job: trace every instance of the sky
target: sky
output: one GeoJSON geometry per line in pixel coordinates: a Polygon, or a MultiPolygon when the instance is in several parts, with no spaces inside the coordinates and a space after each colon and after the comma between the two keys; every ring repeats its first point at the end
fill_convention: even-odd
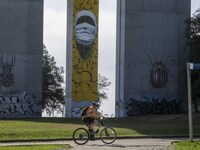
{"type": "MultiPolygon", "coordinates": [[[[99,0],[99,52],[98,71],[101,75],[106,76],[110,80],[112,84],[109,88],[108,95],[108,101],[104,101],[101,108],[102,108],[105,114],[111,115],[115,113],[115,69],[116,59],[115,61],[116,55],[116,8],[117,0],[99,0]]],[[[66,25],[67,19],[66,21],[67,15],[67,0],[44,0],[44,42],[50,54],[55,57],[58,66],[62,66],[66,69],[66,25]]],[[[200,7],[200,0],[191,0],[191,14],[200,7]]]]}

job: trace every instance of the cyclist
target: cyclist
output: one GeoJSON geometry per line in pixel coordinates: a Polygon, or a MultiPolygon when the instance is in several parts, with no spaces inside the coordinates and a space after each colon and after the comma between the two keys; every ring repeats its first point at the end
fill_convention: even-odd
{"type": "Polygon", "coordinates": [[[82,120],[85,122],[89,129],[90,135],[90,139],[93,140],[94,140],[94,134],[98,132],[98,130],[96,131],[94,131],[94,127],[99,124],[97,123],[102,119],[100,118],[104,116],[98,111],[98,110],[100,106],[97,102],[93,102],[91,106],[90,106],[86,109],[84,114],[82,116],[82,120]]]}

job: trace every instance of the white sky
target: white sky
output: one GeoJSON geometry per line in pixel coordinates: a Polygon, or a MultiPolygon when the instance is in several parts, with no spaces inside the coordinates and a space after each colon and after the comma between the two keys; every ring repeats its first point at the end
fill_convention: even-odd
{"type": "MultiPolygon", "coordinates": [[[[105,101],[102,108],[106,114],[114,114],[115,110],[115,71],[116,41],[116,0],[100,0],[99,13],[99,63],[98,70],[100,74],[109,78],[112,83],[109,88],[108,95],[108,101],[105,101]]],[[[66,69],[66,20],[67,16],[66,12],[67,4],[67,0],[44,0],[44,43],[52,56],[54,56],[58,66],[62,66],[66,69]]],[[[200,7],[200,0],[191,0],[192,3],[191,8],[191,13],[193,13],[196,9],[200,7]]]]}

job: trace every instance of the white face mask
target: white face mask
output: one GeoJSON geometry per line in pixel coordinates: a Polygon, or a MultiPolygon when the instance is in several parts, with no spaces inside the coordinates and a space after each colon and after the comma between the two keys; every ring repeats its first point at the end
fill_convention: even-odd
{"type": "Polygon", "coordinates": [[[95,38],[96,38],[97,28],[96,19],[95,15],[91,12],[87,10],[83,10],[79,12],[78,12],[75,18],[74,27],[75,29],[76,39],[79,44],[87,46],[88,45],[89,45],[94,42],[95,38]],[[84,17],[89,17],[93,20],[94,24],[95,25],[90,24],[86,22],[83,22],[79,24],[77,24],[77,21],[82,17],[86,16],[84,17]]]}
{"type": "Polygon", "coordinates": [[[97,27],[87,23],[80,23],[82,24],[75,25],[75,29],[76,37],[77,42],[83,45],[89,45],[93,42],[94,42],[96,35],[97,31],[97,27]]]}

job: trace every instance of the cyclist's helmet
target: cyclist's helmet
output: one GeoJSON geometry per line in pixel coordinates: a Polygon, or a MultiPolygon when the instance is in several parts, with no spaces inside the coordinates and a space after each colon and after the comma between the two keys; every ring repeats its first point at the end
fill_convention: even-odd
{"type": "Polygon", "coordinates": [[[95,106],[99,108],[100,106],[98,102],[93,102],[93,104],[92,102],[93,106],[95,106]]]}

